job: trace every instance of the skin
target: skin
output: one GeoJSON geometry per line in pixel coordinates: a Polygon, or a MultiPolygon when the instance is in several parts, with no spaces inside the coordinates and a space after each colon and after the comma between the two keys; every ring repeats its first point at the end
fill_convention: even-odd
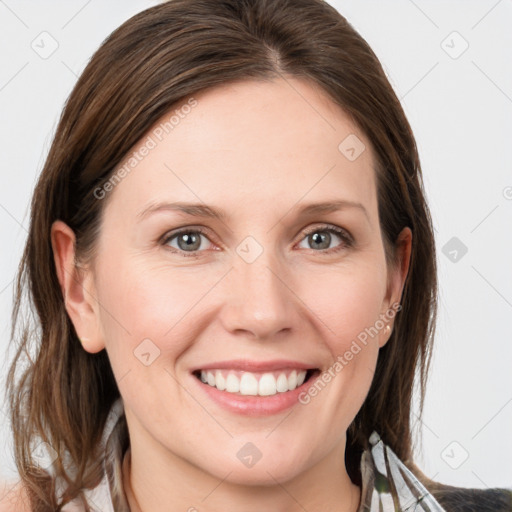
{"type": "Polygon", "coordinates": [[[387,268],[379,223],[374,164],[370,143],[339,107],[312,83],[291,77],[270,82],[243,81],[195,94],[197,105],[108,195],[94,261],[78,271],[74,264],[74,233],[60,220],[53,225],[52,236],[56,267],[69,314],[87,352],[94,353],[106,348],[123,399],[131,442],[131,460],[125,459],[124,478],[131,488],[130,505],[144,511],[192,510],[233,512],[326,510],[357,511],[361,490],[351,482],[344,464],[346,432],[369,391],[379,352],[392,331],[382,328],[311,402],[267,417],[246,417],[221,408],[203,393],[189,370],[214,361],[242,358],[260,361],[283,358],[299,360],[326,371],[362,332],[400,300],[409,265],[412,234],[408,227],[401,232],[397,246],[398,265],[387,268]],[[165,210],[137,219],[150,202],[197,201],[226,211],[223,221],[165,210]],[[188,256],[177,236],[165,245],[158,238],[178,228],[205,228],[197,258],[188,256]],[[297,211],[306,204],[341,199],[362,203],[365,210],[354,207],[302,218],[297,211]],[[317,226],[320,236],[330,226],[342,227],[355,239],[350,245],[333,233],[326,249],[319,248],[304,231],[317,226]],[[337,147],[350,134],[356,134],[367,148],[352,162],[337,147]],[[148,337],[161,353],[148,367],[134,356],[135,348],[148,337]],[[248,236],[252,236],[264,251],[250,264],[237,254],[237,247],[248,236]],[[235,455],[249,440],[262,452],[262,458],[249,469],[235,455]]]}

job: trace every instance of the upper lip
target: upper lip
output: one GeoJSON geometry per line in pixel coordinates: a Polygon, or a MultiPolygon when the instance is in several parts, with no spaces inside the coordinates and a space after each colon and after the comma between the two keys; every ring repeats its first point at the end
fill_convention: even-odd
{"type": "Polygon", "coordinates": [[[297,361],[280,359],[281,360],[257,361],[252,361],[245,359],[236,359],[238,360],[219,361],[202,365],[190,370],[193,372],[200,370],[225,369],[230,369],[242,371],[255,372],[273,371],[288,368],[308,370],[317,368],[314,365],[297,361]]]}

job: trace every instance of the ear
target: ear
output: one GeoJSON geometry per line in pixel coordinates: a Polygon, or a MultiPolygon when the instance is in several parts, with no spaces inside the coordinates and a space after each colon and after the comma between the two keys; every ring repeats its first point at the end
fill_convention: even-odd
{"type": "Polygon", "coordinates": [[[99,326],[98,303],[95,290],[92,270],[81,266],[75,260],[75,235],[72,229],[62,221],[58,220],[52,224],[51,239],[56,270],[67,312],[82,343],[83,348],[88,352],[93,353],[99,352],[105,347],[99,326]]]}
{"type": "Polygon", "coordinates": [[[412,247],[412,230],[408,227],[404,227],[397,238],[396,245],[396,264],[388,269],[388,278],[386,295],[381,313],[381,317],[389,328],[385,327],[381,332],[379,339],[379,347],[384,346],[390,338],[393,328],[394,318],[399,310],[398,308],[409,269],[412,247]]]}

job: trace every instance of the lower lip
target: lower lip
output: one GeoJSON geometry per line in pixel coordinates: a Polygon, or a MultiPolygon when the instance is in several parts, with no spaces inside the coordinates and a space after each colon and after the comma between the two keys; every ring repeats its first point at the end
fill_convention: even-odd
{"type": "Polygon", "coordinates": [[[299,395],[311,386],[311,385],[321,373],[316,369],[312,376],[300,386],[294,390],[273,395],[267,396],[252,395],[246,396],[219,390],[217,388],[204,383],[192,374],[192,377],[210,398],[225,409],[235,413],[247,416],[265,416],[279,413],[292,407],[298,403],[299,395]]]}

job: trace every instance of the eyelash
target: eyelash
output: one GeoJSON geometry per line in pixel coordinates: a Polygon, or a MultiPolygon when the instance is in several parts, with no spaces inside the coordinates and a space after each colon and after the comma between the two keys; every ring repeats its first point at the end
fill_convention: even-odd
{"type": "MultiPolygon", "coordinates": [[[[352,247],[354,242],[351,236],[344,229],[331,225],[324,225],[320,226],[317,226],[304,232],[304,235],[301,241],[308,236],[317,232],[326,232],[333,233],[339,236],[343,243],[335,248],[313,251],[325,255],[329,255],[352,247]]],[[[173,253],[178,253],[184,257],[191,257],[196,258],[200,257],[200,251],[188,252],[169,247],[167,244],[173,239],[182,234],[198,233],[208,238],[206,230],[200,227],[194,227],[192,228],[186,228],[166,234],[162,237],[159,243],[164,246],[173,253]]]]}

